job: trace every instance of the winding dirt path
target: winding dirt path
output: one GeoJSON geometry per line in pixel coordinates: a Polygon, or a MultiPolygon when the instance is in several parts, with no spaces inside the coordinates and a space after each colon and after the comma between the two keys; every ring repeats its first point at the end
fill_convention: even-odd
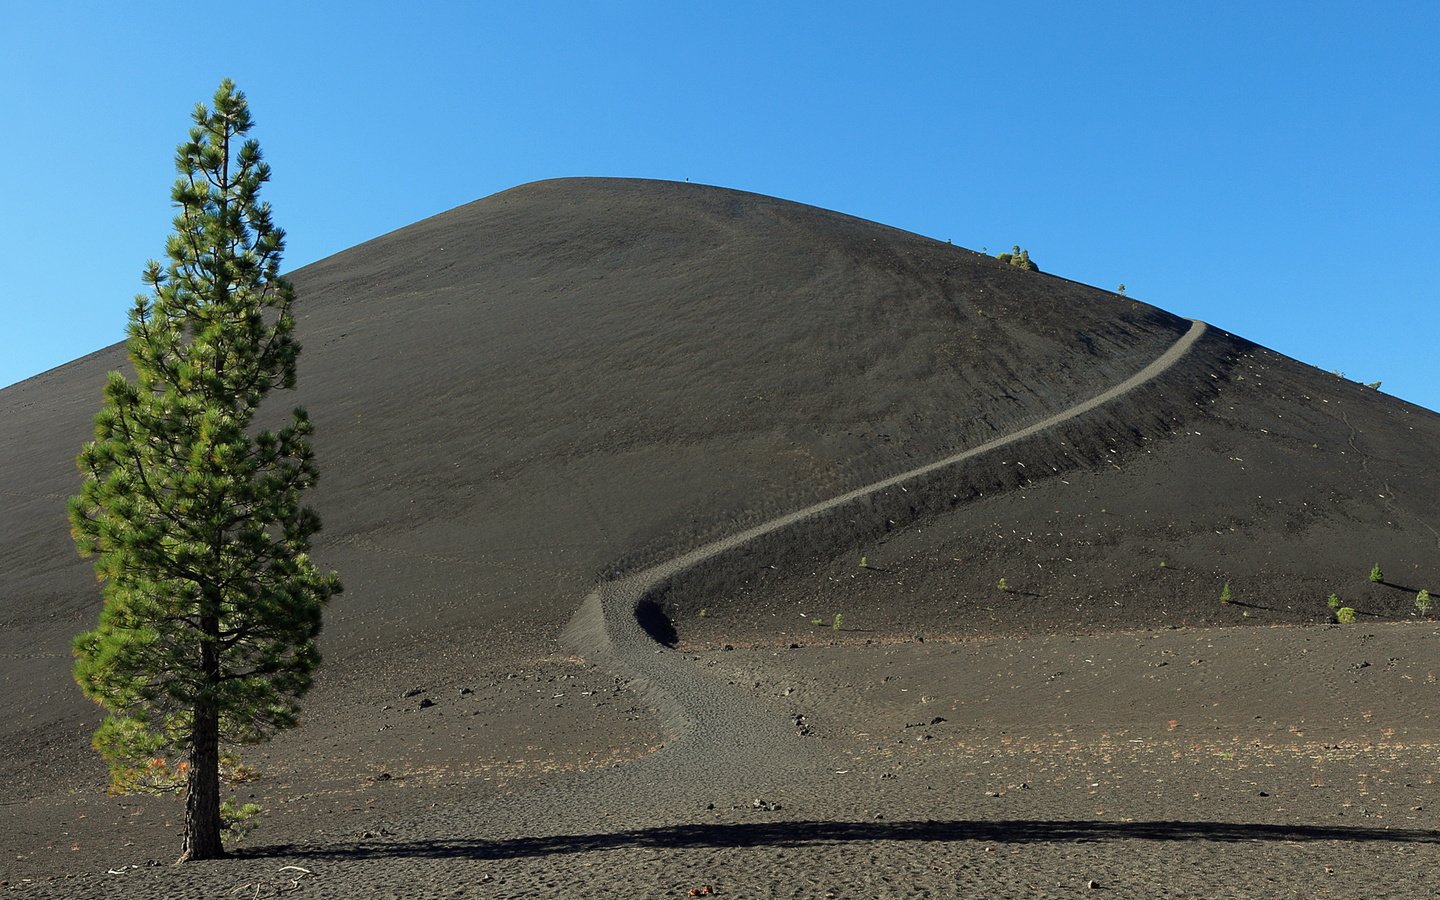
{"type": "Polygon", "coordinates": [[[586,597],[566,630],[566,640],[589,660],[630,677],[660,713],[661,723],[672,742],[661,751],[606,777],[633,783],[635,790],[671,785],[724,784],[739,778],[757,786],[785,776],[783,770],[809,765],[806,752],[769,753],[756,751],[790,736],[779,711],[769,708],[684,662],[682,653],[657,643],[641,626],[636,611],[670,579],[699,564],[763,536],[839,507],[918,479],[937,470],[959,464],[1082,415],[1133,390],[1160,375],[1182,358],[1205,332],[1208,326],[1196,319],[1186,333],[1162,355],[1128,379],[1091,398],[999,438],[757,525],[616,581],[600,585],[586,597]]]}

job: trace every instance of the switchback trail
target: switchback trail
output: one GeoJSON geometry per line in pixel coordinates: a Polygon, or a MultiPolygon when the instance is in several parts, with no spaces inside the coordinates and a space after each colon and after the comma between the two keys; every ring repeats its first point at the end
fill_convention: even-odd
{"type": "Polygon", "coordinates": [[[670,580],[696,566],[757,539],[842,506],[919,479],[939,469],[957,465],[1080,416],[1131,391],[1160,375],[1182,358],[1206,331],[1206,324],[1195,320],[1187,332],[1162,355],[1131,377],[1093,397],[1001,437],[744,530],[624,578],[598,586],[585,599],[566,630],[566,640],[590,661],[632,678],[658,712],[670,742],[664,749],[637,763],[603,774],[607,780],[632,782],[635,790],[654,790],[659,784],[691,786],[734,784],[738,778],[747,784],[784,783],[782,770],[807,765],[807,753],[764,751],[778,739],[804,740],[790,735],[778,710],[763,708],[758,701],[685,663],[682,652],[661,645],[643,629],[637,615],[670,580]]]}

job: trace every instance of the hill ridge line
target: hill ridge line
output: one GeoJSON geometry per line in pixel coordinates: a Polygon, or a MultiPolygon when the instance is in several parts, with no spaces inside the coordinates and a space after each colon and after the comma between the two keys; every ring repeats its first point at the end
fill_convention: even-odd
{"type": "Polygon", "coordinates": [[[761,523],[615,581],[600,584],[586,596],[564,631],[564,640],[593,663],[611,666],[630,678],[659,713],[662,726],[672,737],[671,748],[683,745],[689,750],[704,750],[713,762],[720,743],[733,746],[774,738],[769,727],[755,728],[773,717],[762,712],[758,704],[731,691],[719,691],[710,678],[676,662],[675,650],[658,643],[641,625],[638,615],[657,590],[685,570],[774,532],[842,506],[971,459],[1083,415],[1130,392],[1161,375],[1182,358],[1207,331],[1206,323],[1192,318],[1190,328],[1161,355],[1127,379],[1090,398],[1000,437],[761,523]]]}

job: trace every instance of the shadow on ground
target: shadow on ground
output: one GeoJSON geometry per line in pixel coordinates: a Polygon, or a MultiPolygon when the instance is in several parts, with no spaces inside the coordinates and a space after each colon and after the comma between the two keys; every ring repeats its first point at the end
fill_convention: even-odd
{"type": "Polygon", "coordinates": [[[279,845],[251,848],[236,855],[251,857],[366,858],[455,858],[480,860],[518,858],[635,848],[674,849],[702,847],[803,846],[813,844],[883,841],[915,841],[936,842],[989,841],[998,843],[1095,842],[1123,840],[1228,842],[1257,841],[1323,841],[1440,844],[1440,831],[1348,826],[1173,821],[1133,822],[1017,820],[1005,821],[943,820],[939,821],[856,822],[807,821],[742,824],[690,824],[621,831],[607,834],[567,835],[497,839],[440,839],[428,841],[362,842],[351,845],[279,845]]]}

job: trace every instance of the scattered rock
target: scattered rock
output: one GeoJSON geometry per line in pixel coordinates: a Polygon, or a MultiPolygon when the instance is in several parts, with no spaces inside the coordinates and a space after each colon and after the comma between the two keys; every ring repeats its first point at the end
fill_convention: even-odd
{"type": "Polygon", "coordinates": [[[403,693],[402,698],[407,699],[415,697],[425,693],[425,689],[423,688],[416,687],[408,690],[403,693]]]}
{"type": "Polygon", "coordinates": [[[435,702],[431,699],[427,697],[421,700],[419,704],[419,708],[424,709],[432,707],[435,705],[435,702]]]}
{"type": "Polygon", "coordinates": [[[908,728],[927,727],[939,724],[945,723],[947,720],[943,717],[936,716],[927,722],[925,721],[914,723],[908,723],[903,727],[908,728]]]}
{"type": "Polygon", "coordinates": [[[387,772],[383,772],[378,775],[373,776],[371,780],[377,782],[383,782],[390,781],[393,776],[387,772]]]}
{"type": "Polygon", "coordinates": [[[783,809],[782,805],[777,802],[768,801],[760,798],[757,798],[752,801],[752,808],[773,812],[783,809]]]}
{"type": "Polygon", "coordinates": [[[1097,890],[1101,887],[1097,880],[1092,879],[1087,882],[1087,888],[1091,890],[1097,890]]]}
{"type": "Polygon", "coordinates": [[[470,695],[474,693],[473,689],[468,687],[462,687],[460,691],[461,696],[470,695]]]}

